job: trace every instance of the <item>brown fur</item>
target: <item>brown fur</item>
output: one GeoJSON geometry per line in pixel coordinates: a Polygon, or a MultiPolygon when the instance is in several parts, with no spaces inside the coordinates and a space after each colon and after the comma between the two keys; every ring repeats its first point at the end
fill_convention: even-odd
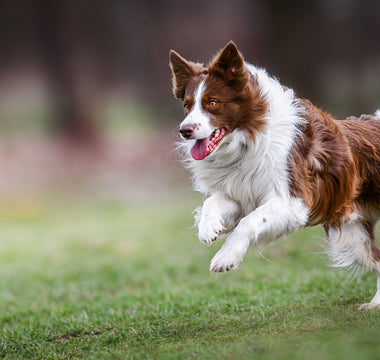
{"type": "Polygon", "coordinates": [[[369,236],[370,241],[369,243],[370,249],[367,250],[372,254],[372,257],[375,262],[379,262],[380,260],[380,250],[377,246],[375,242],[375,223],[372,221],[364,221],[364,226],[369,236]]]}
{"type": "Polygon", "coordinates": [[[228,133],[237,128],[247,132],[254,141],[255,135],[264,125],[264,116],[267,110],[267,106],[265,98],[260,92],[255,78],[245,69],[243,56],[237,50],[235,45],[231,42],[211,61],[206,69],[202,64],[189,62],[173,51],[170,52],[171,65],[173,76],[173,92],[176,97],[183,100],[185,106],[185,113],[189,112],[194,103],[194,94],[195,90],[201,81],[206,79],[206,86],[207,90],[202,99],[202,104],[204,109],[210,113],[211,123],[214,127],[224,127],[228,133]],[[218,104],[212,107],[208,105],[211,100],[215,100],[218,104]]]}
{"type": "Polygon", "coordinates": [[[289,161],[290,187],[293,196],[302,197],[311,211],[310,220],[311,224],[324,223],[328,225],[339,225],[343,218],[353,212],[355,208],[364,208],[369,204],[378,207],[380,206],[380,121],[373,116],[364,115],[359,118],[351,117],[345,120],[335,120],[328,114],[318,109],[307,100],[301,101],[305,112],[306,124],[301,128],[302,134],[293,147],[289,161]]]}
{"type": "Polygon", "coordinates": [[[182,57],[175,51],[171,50],[170,53],[170,66],[173,74],[172,81],[172,85],[173,93],[176,98],[184,100],[185,94],[187,88],[189,83],[201,77],[203,72],[206,70],[201,63],[197,63],[191,62],[186,60],[182,57]]]}
{"type": "Polygon", "coordinates": [[[358,179],[358,203],[372,203],[380,206],[380,120],[371,115],[361,115],[359,118],[351,117],[343,121],[339,122],[341,130],[349,144],[355,165],[356,175],[358,179]]]}

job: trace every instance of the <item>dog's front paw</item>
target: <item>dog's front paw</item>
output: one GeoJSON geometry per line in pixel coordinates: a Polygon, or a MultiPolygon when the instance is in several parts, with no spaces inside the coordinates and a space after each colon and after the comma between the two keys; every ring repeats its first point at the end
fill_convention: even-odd
{"type": "Polygon", "coordinates": [[[222,247],[216,254],[211,261],[210,266],[210,272],[225,272],[237,268],[249,249],[249,240],[244,237],[238,237],[232,234],[226,241],[222,247]]]}
{"type": "Polygon", "coordinates": [[[207,219],[202,218],[199,223],[198,226],[199,231],[198,232],[198,236],[200,241],[205,244],[209,246],[214,241],[223,233],[225,229],[221,221],[216,218],[212,219],[207,219]]]}
{"type": "Polygon", "coordinates": [[[238,267],[243,258],[243,256],[237,252],[233,251],[234,250],[228,249],[231,251],[226,251],[225,249],[221,249],[213,258],[211,261],[210,266],[210,272],[217,272],[215,273],[225,272],[229,271],[238,267]]]}

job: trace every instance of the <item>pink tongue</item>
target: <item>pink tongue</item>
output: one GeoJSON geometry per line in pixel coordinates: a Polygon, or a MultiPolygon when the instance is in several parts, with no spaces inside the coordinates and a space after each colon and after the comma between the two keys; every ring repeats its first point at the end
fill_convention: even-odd
{"type": "Polygon", "coordinates": [[[192,157],[196,160],[203,160],[207,155],[207,148],[209,141],[209,139],[207,138],[205,139],[197,140],[191,149],[191,153],[192,157]]]}

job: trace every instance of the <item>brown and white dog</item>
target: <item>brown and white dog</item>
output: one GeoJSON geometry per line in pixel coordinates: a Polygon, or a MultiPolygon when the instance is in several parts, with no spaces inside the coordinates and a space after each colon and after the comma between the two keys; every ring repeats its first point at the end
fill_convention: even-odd
{"type": "Polygon", "coordinates": [[[185,162],[192,173],[195,189],[208,197],[201,208],[197,209],[195,217],[200,241],[209,245],[223,233],[230,233],[222,247],[211,261],[210,270],[214,272],[224,272],[237,267],[250,247],[267,245],[271,240],[307,226],[322,224],[328,237],[328,253],[335,267],[349,268],[360,266],[377,273],[377,293],[370,303],[361,306],[367,308],[380,307],[380,250],[375,243],[375,226],[380,216],[380,110],[375,114],[338,120],[314,106],[310,101],[297,98],[292,90],[283,86],[264,70],[246,62],[234,43],[230,41],[206,67],[199,63],[187,61],[174,51],[170,52],[174,96],[182,100],[186,117],[182,122],[179,130],[183,138],[180,147],[184,151],[185,162]]]}

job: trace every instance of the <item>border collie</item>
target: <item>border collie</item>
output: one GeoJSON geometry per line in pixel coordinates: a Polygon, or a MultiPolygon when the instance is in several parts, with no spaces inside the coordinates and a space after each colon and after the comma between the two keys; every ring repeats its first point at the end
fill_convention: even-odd
{"type": "Polygon", "coordinates": [[[283,86],[263,69],[245,62],[235,44],[231,41],[221,50],[207,66],[186,60],[174,51],[170,51],[170,63],[174,96],[183,101],[185,118],[180,125],[179,131],[183,139],[180,144],[186,165],[192,173],[194,188],[206,196],[203,206],[196,210],[195,218],[200,241],[209,245],[225,232],[229,234],[224,244],[211,261],[210,272],[225,272],[238,267],[250,247],[261,247],[282,236],[308,226],[322,224],[328,237],[328,254],[335,267],[350,268],[360,266],[377,274],[377,293],[369,304],[363,304],[360,308],[371,308],[380,307],[380,251],[375,242],[375,226],[380,217],[380,109],[375,114],[338,120],[313,105],[310,101],[296,97],[293,90],[283,86]]]}

